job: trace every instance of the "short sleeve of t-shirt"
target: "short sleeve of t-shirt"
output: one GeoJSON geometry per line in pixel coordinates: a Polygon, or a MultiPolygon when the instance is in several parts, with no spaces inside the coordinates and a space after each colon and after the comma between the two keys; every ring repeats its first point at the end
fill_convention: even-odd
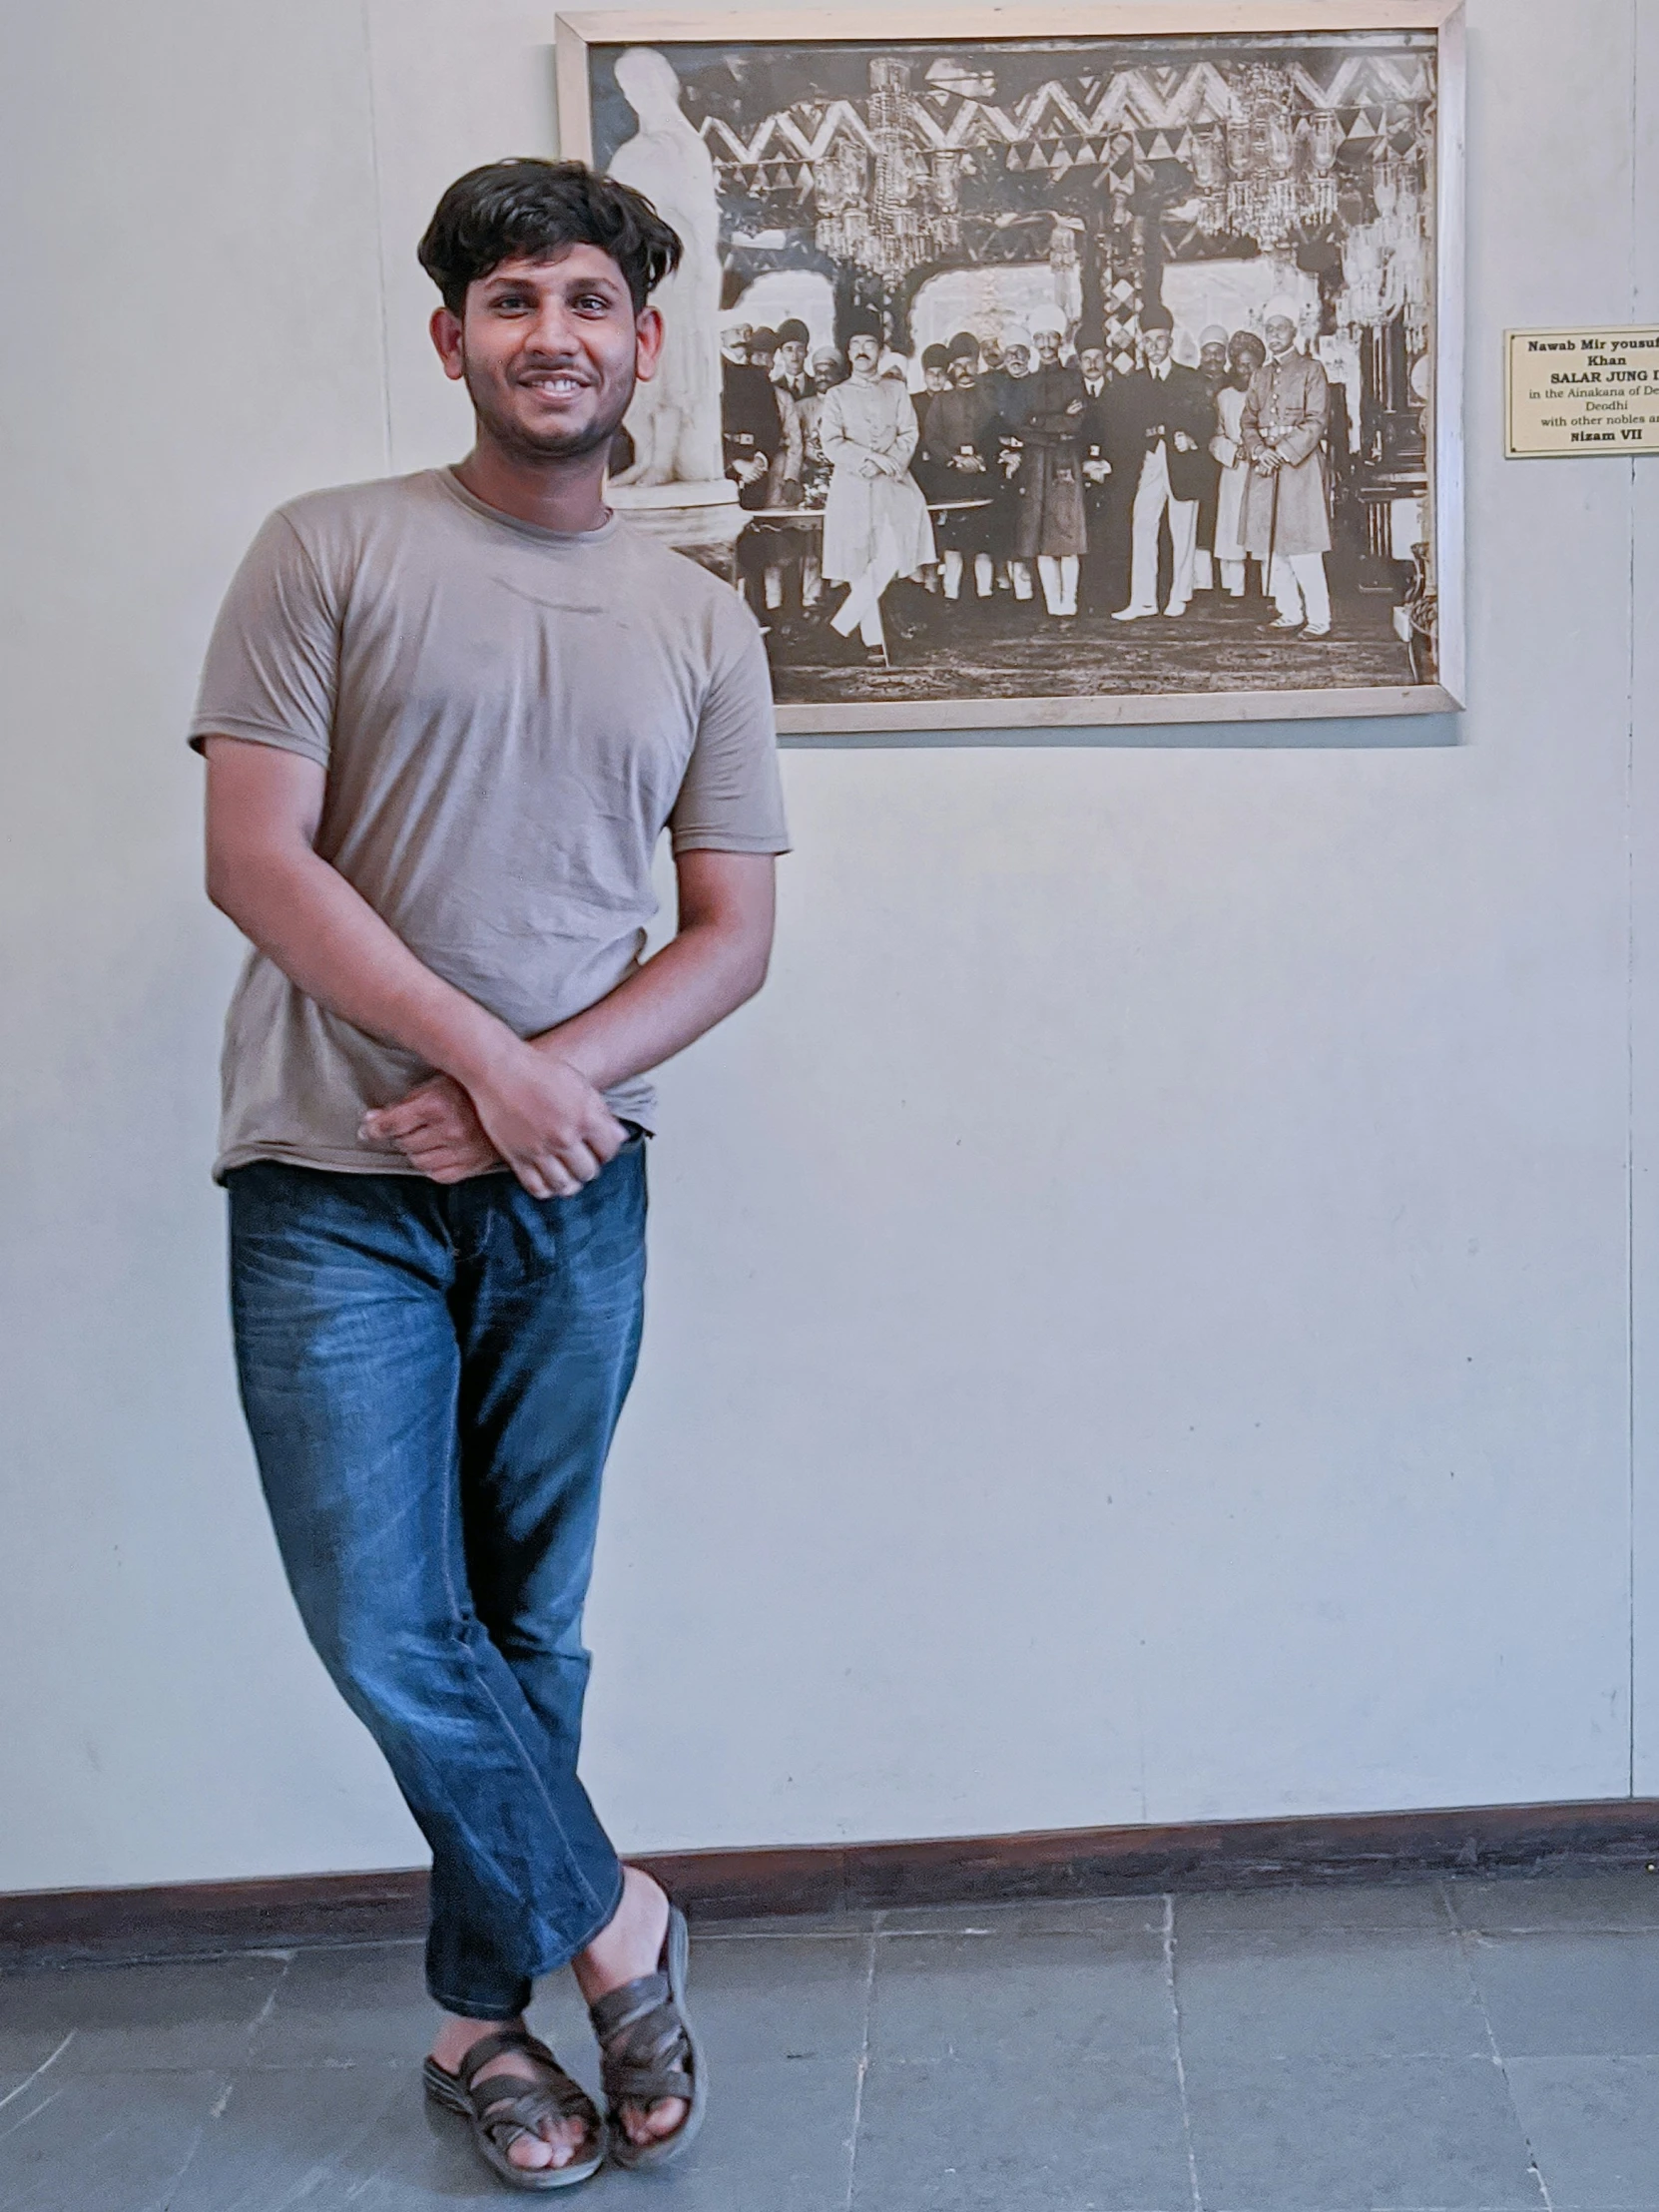
{"type": "Polygon", "coordinates": [[[296,752],[324,767],[328,766],[338,673],[338,618],[316,564],[290,521],[278,511],[263,525],[233,580],[212,635],[190,731],[191,744],[200,752],[204,739],[215,734],[252,740],[296,752]]]}
{"type": "Polygon", "coordinates": [[[777,755],[776,720],[769,665],[759,626],[735,597],[721,624],[720,655],[709,683],[692,752],[669,825],[674,853],[703,850],[774,854],[790,849],[777,755]]]}

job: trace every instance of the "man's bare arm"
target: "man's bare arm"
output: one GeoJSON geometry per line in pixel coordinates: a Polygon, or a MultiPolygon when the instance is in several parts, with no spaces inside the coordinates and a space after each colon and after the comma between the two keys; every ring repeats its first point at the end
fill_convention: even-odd
{"type": "Polygon", "coordinates": [[[354,888],[313,849],[324,795],[324,771],[297,754],[248,741],[216,736],[208,739],[207,880],[210,897],[303,992],[363,1031],[411,1052],[463,1085],[496,1157],[538,1198],[568,1195],[593,1178],[621,1146],[625,1134],[584,1072],[556,1053],[535,1050],[490,1012],[425,967],[354,888]]]}
{"type": "MultiPolygon", "coordinates": [[[[678,859],[679,919],[677,934],[666,947],[595,1006],[534,1040],[532,1049],[565,1061],[601,1091],[660,1064],[706,1033],[757,992],[766,978],[774,930],[776,863],[772,856],[692,850],[678,859]]],[[[440,1182],[459,1181],[495,1165],[495,1156],[462,1082],[438,1079],[418,1087],[404,1102],[368,1117],[370,1133],[398,1144],[413,1164],[440,1182]]]]}
{"type": "Polygon", "coordinates": [[[657,1066],[691,1044],[759,992],[767,977],[774,935],[776,862],[774,856],[695,850],[677,859],[678,925],[674,939],[606,998],[534,1042],[576,1066],[601,1091],[657,1066]]]}

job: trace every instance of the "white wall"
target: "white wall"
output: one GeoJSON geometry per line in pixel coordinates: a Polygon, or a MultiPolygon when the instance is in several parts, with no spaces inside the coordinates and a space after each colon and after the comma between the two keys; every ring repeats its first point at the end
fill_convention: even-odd
{"type": "MultiPolygon", "coordinates": [[[[1065,747],[791,751],[781,950],[769,994],[667,1075],[647,1359],[618,1448],[595,1599],[590,1780],[628,1847],[778,1842],[1624,1794],[1659,1791],[1659,1488],[1652,1256],[1659,1247],[1659,783],[1652,760],[1659,574],[1659,463],[1505,464],[1497,367],[1504,324],[1659,316],[1659,248],[1631,220],[1659,183],[1659,0],[1471,0],[1471,705],[1457,745],[1413,746],[1410,726],[1065,747]]],[[[291,1621],[234,1402],[211,1158],[217,1026],[238,950],[197,889],[198,770],[180,736],[216,595],[262,513],[296,489],[454,455],[465,422],[427,354],[413,242],[441,185],[475,160],[552,147],[551,0],[57,1],[9,31],[6,570],[0,1293],[4,1475],[0,1613],[17,1645],[0,1745],[0,1889],[407,1864],[419,1840],[291,1621]]]]}

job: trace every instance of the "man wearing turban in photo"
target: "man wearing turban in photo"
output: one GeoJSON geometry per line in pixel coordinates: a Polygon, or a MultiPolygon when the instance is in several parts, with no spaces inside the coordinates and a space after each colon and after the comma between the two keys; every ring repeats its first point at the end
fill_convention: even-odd
{"type": "MultiPolygon", "coordinates": [[[[1197,552],[1195,558],[1195,590],[1208,591],[1215,587],[1216,532],[1221,474],[1219,464],[1211,468],[1199,506],[1197,552]]],[[[1197,372],[1219,410],[1220,395],[1228,380],[1229,366],[1228,346],[1229,334],[1219,323],[1206,326],[1200,334],[1197,372]]]]}
{"type": "Polygon", "coordinates": [[[927,449],[927,429],[928,411],[931,401],[949,389],[949,354],[946,345],[935,343],[927,346],[922,353],[923,388],[912,395],[920,434],[920,443],[913,471],[929,499],[938,496],[932,482],[927,449]]]}
{"type": "Polygon", "coordinates": [[[1245,500],[1254,473],[1242,442],[1242,417],[1246,398],[1255,376],[1268,358],[1266,343],[1251,329],[1236,331],[1229,344],[1229,377],[1216,395],[1221,425],[1210,449],[1221,470],[1214,552],[1223,590],[1231,601],[1242,601],[1247,593],[1249,553],[1243,536],[1245,500]]]}
{"type": "Polygon", "coordinates": [[[995,533],[999,420],[994,398],[978,373],[979,345],[970,333],[958,333],[947,349],[949,388],[930,400],[923,437],[934,490],[929,494],[940,506],[934,527],[941,558],[943,596],[953,606],[962,600],[968,557],[972,558],[974,600],[981,608],[993,597],[992,545],[995,533]]]}
{"type": "Polygon", "coordinates": [[[1142,453],[1132,511],[1131,601],[1112,618],[1126,623],[1158,614],[1159,533],[1167,513],[1173,553],[1171,594],[1162,612],[1171,619],[1185,616],[1194,588],[1199,506],[1214,468],[1208,449],[1217,425],[1216,405],[1197,370],[1172,361],[1174,317],[1161,303],[1150,303],[1140,314],[1144,367],[1122,381],[1118,399],[1129,441],[1138,444],[1142,453]]]}
{"type": "Polygon", "coordinates": [[[1284,295],[1269,302],[1264,321],[1269,358],[1253,377],[1242,411],[1240,441],[1252,473],[1245,492],[1244,539],[1250,555],[1263,562],[1268,589],[1279,611],[1272,628],[1317,640],[1330,637],[1332,620],[1325,556],[1332,544],[1325,452],[1331,406],[1329,382],[1323,364],[1298,348],[1299,311],[1295,301],[1284,295]]]}
{"type": "Polygon", "coordinates": [[[1023,563],[1036,559],[1048,614],[1062,619],[1076,616],[1080,559],[1086,547],[1081,442],[1086,396],[1080,367],[1061,361],[1064,326],[1060,313],[1043,310],[1032,317],[1030,326],[1037,360],[1026,382],[1027,407],[1014,534],[1014,556],[1023,563]]]}

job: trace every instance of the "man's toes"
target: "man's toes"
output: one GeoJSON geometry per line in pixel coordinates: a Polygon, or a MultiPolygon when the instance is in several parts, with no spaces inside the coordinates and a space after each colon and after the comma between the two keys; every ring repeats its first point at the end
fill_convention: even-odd
{"type": "Polygon", "coordinates": [[[624,2120],[631,2141],[640,2146],[671,2136],[681,2125],[688,2108],[684,2100],[677,2098],[661,2099],[644,2109],[636,2106],[625,2107],[624,2120]]]}
{"type": "Polygon", "coordinates": [[[528,2169],[561,2168],[571,2163],[585,2138],[585,2130],[580,2121],[545,2122],[539,2134],[518,2137],[509,2148],[508,2157],[513,2164],[528,2169]]]}
{"type": "Polygon", "coordinates": [[[527,2170],[539,2170],[552,2165],[560,2165],[568,2162],[568,2153],[561,2155],[548,2141],[537,2135],[524,2135],[515,2139],[508,2148],[507,2155],[510,2163],[527,2170]]]}

